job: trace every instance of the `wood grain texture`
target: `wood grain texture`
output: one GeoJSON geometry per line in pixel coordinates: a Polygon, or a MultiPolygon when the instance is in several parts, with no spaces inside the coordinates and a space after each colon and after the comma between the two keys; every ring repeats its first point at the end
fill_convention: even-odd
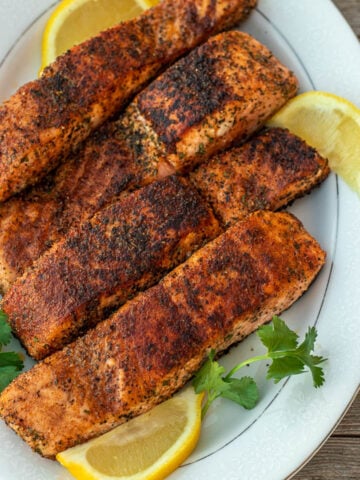
{"type": "Polygon", "coordinates": [[[353,403],[350,409],[332,435],[317,453],[291,480],[360,480],[360,393],[353,403]]]}
{"type": "Polygon", "coordinates": [[[360,437],[360,394],[358,394],[357,398],[356,398],[348,412],[334,433],[334,436],[339,436],[339,437],[343,436],[347,437],[354,436],[360,437]]]}
{"type": "Polygon", "coordinates": [[[331,437],[326,444],[307,466],[303,470],[300,475],[294,478],[298,478],[316,480],[359,480],[359,459],[358,455],[359,451],[358,446],[359,438],[349,437],[343,438],[340,443],[337,437],[331,437]]]}
{"type": "Polygon", "coordinates": [[[350,25],[357,36],[360,38],[360,0],[333,0],[333,2],[337,7],[350,25]]]}
{"type": "MultiPolygon", "coordinates": [[[[360,480],[360,394],[358,394],[349,410],[339,425],[328,440],[317,453],[296,475],[292,477],[292,480],[360,480]]],[[[332,0],[350,25],[357,36],[360,40],[360,0],[332,0]]]]}

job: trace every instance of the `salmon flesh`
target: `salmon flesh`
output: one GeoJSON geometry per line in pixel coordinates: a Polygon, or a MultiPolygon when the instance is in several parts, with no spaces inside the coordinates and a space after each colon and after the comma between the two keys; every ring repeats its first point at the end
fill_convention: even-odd
{"type": "Polygon", "coordinates": [[[61,161],[95,129],[107,119],[117,113],[129,100],[138,91],[163,68],[214,34],[236,24],[248,16],[257,0],[164,0],[135,19],[121,23],[74,47],[59,57],[43,71],[41,77],[24,85],[0,106],[0,201],[4,201],[30,184],[34,184],[61,161]]]}
{"type": "Polygon", "coordinates": [[[144,412],[168,398],[188,381],[205,360],[211,349],[221,352],[248,335],[265,322],[286,309],[301,296],[313,281],[325,261],[325,254],[319,245],[304,229],[300,222],[290,214],[258,211],[239,222],[195,253],[185,262],[164,277],[161,282],[130,300],[110,317],[70,345],[48,357],[15,379],[0,395],[0,415],[33,449],[46,457],[52,458],[59,452],[106,432],[129,419],[144,412]]]}
{"type": "Polygon", "coordinates": [[[89,218],[101,208],[124,192],[138,188],[170,174],[190,171],[197,165],[206,162],[213,154],[230,147],[232,143],[243,141],[290,98],[296,94],[298,83],[294,75],[275,58],[268,49],[247,34],[236,31],[230,31],[213,37],[167,70],[137,96],[117,121],[106,124],[90,137],[84,146],[79,150],[52,175],[48,176],[43,182],[0,206],[0,288],[4,293],[17,277],[54,243],[60,239],[71,227],[89,218]]]}

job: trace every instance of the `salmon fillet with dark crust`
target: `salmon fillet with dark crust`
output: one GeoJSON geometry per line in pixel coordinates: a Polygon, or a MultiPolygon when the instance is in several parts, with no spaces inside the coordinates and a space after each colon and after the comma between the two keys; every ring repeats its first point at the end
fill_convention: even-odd
{"type": "Polygon", "coordinates": [[[299,221],[289,214],[262,211],[253,214],[236,224],[219,237],[198,251],[164,278],[160,283],[128,302],[108,319],[64,349],[52,355],[15,379],[0,395],[0,415],[33,449],[50,459],[59,452],[106,432],[129,419],[146,411],[169,397],[184,384],[196,372],[212,349],[220,352],[247,336],[262,324],[289,307],[309,286],[323,265],[326,256],[319,245],[303,228],[299,221]]]}
{"type": "Polygon", "coordinates": [[[185,172],[232,144],[244,141],[266,121],[277,110],[296,94],[298,87],[298,81],[294,74],[275,57],[270,50],[248,34],[237,31],[230,31],[210,39],[206,44],[178,62],[156,81],[151,84],[137,96],[134,106],[138,111],[139,119],[149,126],[163,146],[168,164],[178,172],[185,172]],[[166,95],[162,95],[165,88],[166,95]]]}
{"type": "Polygon", "coordinates": [[[19,337],[32,357],[39,359],[64,346],[96,323],[107,317],[112,311],[140,290],[149,287],[168,271],[183,261],[206,241],[218,235],[221,230],[209,207],[187,181],[181,177],[171,176],[137,191],[106,207],[88,221],[82,224],[79,229],[70,231],[67,236],[56,244],[26,273],[13,286],[4,298],[3,308],[9,316],[14,333],[19,337]]]}
{"type": "Polygon", "coordinates": [[[285,129],[273,128],[260,132],[243,145],[215,156],[205,165],[200,166],[190,174],[190,179],[202,195],[211,205],[217,217],[225,227],[230,226],[252,211],[265,209],[275,211],[308,192],[326,178],[330,171],[327,160],[319,155],[317,151],[308,145],[302,140],[285,129]]]}
{"type": "Polygon", "coordinates": [[[0,291],[4,294],[15,280],[41,255],[64,236],[72,226],[79,224],[89,218],[122,192],[142,185],[142,178],[138,171],[134,157],[136,146],[129,145],[130,138],[120,127],[115,129],[115,124],[108,124],[92,134],[82,149],[59,167],[55,174],[48,175],[42,182],[12,198],[0,205],[0,291]]]}
{"type": "MultiPolygon", "coordinates": [[[[96,232],[96,241],[89,240],[89,229],[86,222],[79,230],[70,231],[66,241],[60,241],[23,276],[19,278],[4,297],[3,307],[13,328],[31,355],[38,359],[60,348],[74,337],[105,317],[112,308],[122,303],[142,285],[139,280],[148,275],[144,267],[139,273],[135,268],[138,264],[131,254],[123,258],[118,267],[127,272],[125,278],[112,263],[113,257],[117,258],[116,243],[98,242],[98,235],[110,229],[116,223],[120,243],[121,235],[134,239],[135,255],[146,249],[149,242],[141,241],[144,227],[152,222],[141,210],[155,191],[164,196],[156,200],[165,203],[185,184],[187,195],[198,199],[197,191],[178,177],[169,177],[160,181],[160,185],[168,185],[171,179],[172,190],[160,190],[156,182],[130,195],[126,201],[131,207],[131,215],[116,211],[117,218],[109,217],[109,207],[99,211],[95,217],[95,224],[100,225],[96,232]],[[105,284],[103,269],[113,269],[113,275],[107,276],[105,284]],[[136,215],[139,209],[144,220],[137,222],[136,215]],[[99,269],[100,257],[104,257],[103,267],[99,269]],[[83,287],[89,283],[91,277],[91,288],[83,287]],[[78,259],[81,255],[80,268],[78,259]]],[[[258,207],[279,208],[294,197],[307,191],[326,176],[328,172],[327,162],[301,140],[284,130],[273,129],[254,136],[244,145],[217,156],[208,164],[203,165],[191,175],[193,183],[203,197],[209,199],[217,217],[226,228],[258,207]],[[244,189],[250,182],[252,186],[251,195],[247,192],[247,200],[243,201],[244,189]]],[[[146,265],[152,283],[156,279],[154,272],[160,273],[157,256],[153,258],[146,256],[146,265]]],[[[181,255],[177,258],[170,255],[173,266],[192,252],[197,245],[190,242],[182,245],[181,255]]],[[[199,234],[198,215],[199,200],[186,209],[186,215],[191,218],[191,208],[194,208],[194,236],[199,234]]],[[[220,232],[220,227],[202,230],[202,242],[208,241],[220,232]]],[[[149,213],[159,215],[159,225],[164,220],[161,214],[181,215],[176,211],[155,209],[149,213]]],[[[167,241],[166,232],[154,229],[158,242],[167,241]]],[[[159,254],[167,255],[167,250],[159,250],[159,254]]]]}
{"type": "Polygon", "coordinates": [[[237,141],[244,140],[291,97],[297,92],[297,81],[293,74],[274,57],[269,50],[247,34],[235,31],[218,35],[196,49],[169,69],[138,95],[118,121],[105,125],[90,138],[82,149],[39,185],[0,206],[0,286],[4,293],[16,278],[53,243],[63,236],[71,225],[75,225],[88,218],[121,192],[139,187],[172,173],[190,170],[197,164],[206,162],[210,156],[237,141]]]}
{"type": "Polygon", "coordinates": [[[214,34],[233,25],[246,18],[256,4],[256,0],[165,0],[136,19],[124,22],[71,49],[46,68],[40,78],[24,85],[0,107],[0,202],[29,185],[35,183],[62,160],[98,126],[117,112],[145,83],[165,66],[214,34]]]}

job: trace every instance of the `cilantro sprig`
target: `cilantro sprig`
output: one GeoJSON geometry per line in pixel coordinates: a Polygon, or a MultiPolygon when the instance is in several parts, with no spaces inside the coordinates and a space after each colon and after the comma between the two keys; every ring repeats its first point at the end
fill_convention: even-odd
{"type": "Polygon", "coordinates": [[[247,375],[241,378],[234,377],[235,372],[252,363],[265,360],[272,361],[267,372],[267,379],[272,379],[276,383],[288,376],[304,373],[307,367],[311,371],[314,387],[320,387],[324,382],[324,373],[320,365],[327,359],[312,354],[317,336],[316,327],[309,327],[303,342],[299,344],[299,336],[287,326],[281,318],[274,316],[270,324],[259,327],[257,334],[268,351],[264,354],[252,357],[236,365],[226,374],[224,367],[214,360],[215,351],[211,351],[208,358],[192,380],[196,393],[206,392],[206,399],[202,409],[202,417],[204,417],[213,401],[220,397],[229,399],[247,409],[254,408],[259,398],[259,393],[255,380],[247,375]]]}
{"type": "Polygon", "coordinates": [[[7,316],[4,312],[0,310],[0,393],[20,372],[24,366],[23,361],[18,353],[12,352],[2,352],[2,347],[8,345],[12,338],[11,329],[7,321],[7,316]]]}

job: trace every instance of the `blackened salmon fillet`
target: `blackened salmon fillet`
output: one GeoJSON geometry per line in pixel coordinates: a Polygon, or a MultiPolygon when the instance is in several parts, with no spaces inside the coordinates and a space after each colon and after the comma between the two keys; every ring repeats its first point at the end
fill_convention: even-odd
{"type": "Polygon", "coordinates": [[[233,143],[243,141],[290,98],[296,94],[298,83],[294,75],[274,57],[270,51],[249,35],[238,31],[230,31],[213,37],[172,66],[139,94],[117,121],[105,125],[92,136],[83,147],[58,169],[55,174],[46,178],[41,184],[0,206],[0,287],[4,293],[16,278],[53,243],[60,239],[72,225],[79,224],[125,190],[132,190],[172,173],[187,172],[233,143]]]}
{"type": "Polygon", "coordinates": [[[308,192],[326,178],[330,171],[327,159],[323,158],[317,151],[308,145],[301,139],[285,129],[272,128],[265,130],[254,136],[244,144],[212,157],[205,165],[201,165],[190,174],[190,178],[203,197],[210,203],[217,217],[225,227],[232,225],[252,211],[265,209],[275,211],[308,192]]]}
{"type": "Polygon", "coordinates": [[[14,333],[19,337],[31,356],[38,359],[60,348],[101,320],[139,290],[149,287],[168,271],[183,261],[206,241],[218,235],[221,231],[218,223],[209,207],[187,180],[180,177],[171,176],[141,189],[106,207],[88,221],[84,222],[78,230],[73,230],[40,258],[33,268],[26,272],[6,295],[3,302],[3,309],[8,313],[14,333]]]}
{"type": "Polygon", "coordinates": [[[41,77],[24,85],[0,107],[0,202],[5,200],[28,185],[36,182],[62,160],[97,127],[123,107],[136,92],[165,66],[214,34],[231,26],[246,18],[256,4],[256,0],[186,0],[179,2],[175,0],[165,0],[136,19],[124,22],[69,50],[43,71],[41,77]]]}
{"type": "Polygon", "coordinates": [[[247,336],[259,326],[287,308],[300,297],[313,281],[325,261],[325,254],[319,245],[304,229],[300,222],[290,214],[259,211],[237,223],[223,234],[199,250],[186,261],[171,272],[158,284],[129,301],[108,319],[62,350],[48,357],[15,379],[0,395],[0,415],[33,449],[51,459],[59,452],[106,432],[129,419],[146,411],[169,397],[185,383],[196,372],[212,349],[220,352],[247,336]]]}
{"type": "MultiPolygon", "coordinates": [[[[16,281],[4,297],[3,308],[8,315],[10,323],[29,353],[36,358],[40,358],[60,348],[94,324],[107,316],[111,310],[122,303],[140,287],[153,283],[164,270],[159,265],[174,266],[193,252],[199,244],[199,227],[201,232],[201,241],[205,243],[238,220],[259,208],[276,209],[313,187],[326,177],[329,171],[327,161],[298,137],[283,129],[270,129],[255,135],[241,147],[232,149],[215,157],[207,164],[203,164],[191,174],[193,187],[182,177],[169,176],[128,195],[126,199],[127,210],[120,208],[124,200],[117,202],[111,207],[115,213],[109,216],[110,207],[106,207],[98,212],[90,223],[96,225],[96,237],[90,235],[89,222],[68,233],[66,241],[60,241],[33,265],[32,269],[16,281]],[[175,229],[184,210],[185,218],[190,218],[189,228],[193,228],[196,242],[183,242],[180,256],[175,256],[165,249],[168,231],[160,228],[164,220],[175,229]],[[121,254],[116,251],[128,238],[132,238],[134,255],[124,255],[129,252],[125,249],[121,254]],[[116,226],[116,241],[98,240],[109,230],[113,231],[116,226]],[[199,204],[209,222],[209,228],[204,228],[199,218],[199,204]],[[178,209],[159,209],[156,204],[165,204],[179,201],[178,209]],[[161,215],[174,215],[173,224],[161,215]],[[211,205],[213,214],[206,210],[207,200],[211,205]],[[146,260],[142,263],[135,257],[143,255],[146,260]],[[143,238],[145,227],[150,229],[147,236],[143,238]],[[168,265],[162,255],[170,255],[168,265]],[[157,247],[157,255],[153,254],[154,242],[157,247]],[[149,198],[154,205],[148,210],[149,198]],[[214,216],[220,221],[221,227],[214,221],[214,216]],[[107,268],[113,274],[103,275],[107,268]],[[121,255],[121,263],[113,262],[121,255]],[[184,196],[188,196],[188,204],[184,203],[184,196]],[[146,216],[158,216],[158,220],[146,216]],[[154,201],[154,191],[158,196],[154,201]]],[[[184,233],[179,223],[180,232],[174,235],[175,240],[184,233]]]]}

